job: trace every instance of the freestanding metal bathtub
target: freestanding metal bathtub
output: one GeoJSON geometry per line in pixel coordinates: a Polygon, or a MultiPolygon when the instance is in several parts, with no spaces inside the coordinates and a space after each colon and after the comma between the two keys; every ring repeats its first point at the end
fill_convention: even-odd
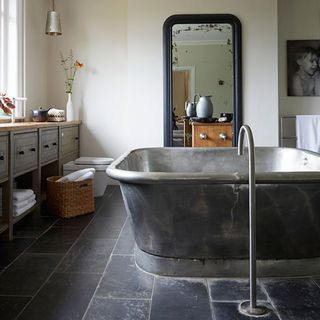
{"type": "MultiPolygon", "coordinates": [[[[248,155],[238,156],[236,148],[146,148],[134,150],[122,156],[109,166],[106,173],[113,178],[119,180],[127,211],[131,220],[137,247],[135,253],[137,264],[144,270],[160,274],[184,276],[247,276],[248,263],[248,155]]],[[[257,244],[258,276],[306,275],[320,272],[320,154],[294,149],[286,148],[256,147],[257,218],[257,244]]]]}

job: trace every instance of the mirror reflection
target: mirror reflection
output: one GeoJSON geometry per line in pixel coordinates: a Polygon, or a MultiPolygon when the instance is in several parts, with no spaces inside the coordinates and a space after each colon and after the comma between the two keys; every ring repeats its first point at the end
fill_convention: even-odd
{"type": "Polygon", "coordinates": [[[173,105],[176,109],[176,115],[179,116],[185,115],[184,102],[188,100],[191,101],[196,93],[203,95],[211,95],[215,106],[213,115],[217,116],[222,112],[232,112],[232,75],[233,71],[232,64],[233,59],[232,52],[232,30],[230,24],[178,24],[173,26],[172,33],[172,40],[173,47],[172,51],[173,77],[173,105]]]}
{"type": "Polygon", "coordinates": [[[176,24],[172,26],[172,90],[173,146],[192,146],[192,128],[190,122],[203,122],[208,123],[219,122],[230,122],[232,118],[233,108],[233,51],[232,26],[227,23],[211,23],[207,24],[199,23],[193,24],[176,24]]]}

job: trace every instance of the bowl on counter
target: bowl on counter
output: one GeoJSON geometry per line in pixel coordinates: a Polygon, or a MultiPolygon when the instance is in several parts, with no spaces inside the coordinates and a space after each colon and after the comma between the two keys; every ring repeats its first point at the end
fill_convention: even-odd
{"type": "Polygon", "coordinates": [[[31,110],[32,116],[32,121],[37,122],[44,122],[48,120],[48,112],[50,109],[51,108],[46,109],[42,109],[42,107],[38,108],[40,109],[31,110]]]}

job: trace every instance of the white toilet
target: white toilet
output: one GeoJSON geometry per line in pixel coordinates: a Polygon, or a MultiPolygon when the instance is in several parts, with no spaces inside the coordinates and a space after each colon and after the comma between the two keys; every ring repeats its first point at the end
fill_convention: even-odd
{"type": "Polygon", "coordinates": [[[83,169],[88,168],[93,168],[96,170],[94,178],[94,197],[99,197],[103,196],[107,186],[107,179],[106,170],[108,166],[114,159],[110,158],[90,157],[81,157],[77,159],[69,162],[63,165],[63,175],[66,175],[72,172],[83,169]]]}

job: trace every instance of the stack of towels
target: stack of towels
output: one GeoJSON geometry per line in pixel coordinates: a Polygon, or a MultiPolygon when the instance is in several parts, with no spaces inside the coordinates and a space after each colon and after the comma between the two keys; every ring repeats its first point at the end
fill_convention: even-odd
{"type": "Polygon", "coordinates": [[[33,190],[29,189],[14,189],[13,192],[13,216],[19,216],[32,207],[36,204],[35,194],[33,190]]]}
{"type": "Polygon", "coordinates": [[[71,173],[56,180],[56,182],[70,182],[81,181],[94,178],[95,170],[94,168],[88,168],[80,170],[71,173]]]}

